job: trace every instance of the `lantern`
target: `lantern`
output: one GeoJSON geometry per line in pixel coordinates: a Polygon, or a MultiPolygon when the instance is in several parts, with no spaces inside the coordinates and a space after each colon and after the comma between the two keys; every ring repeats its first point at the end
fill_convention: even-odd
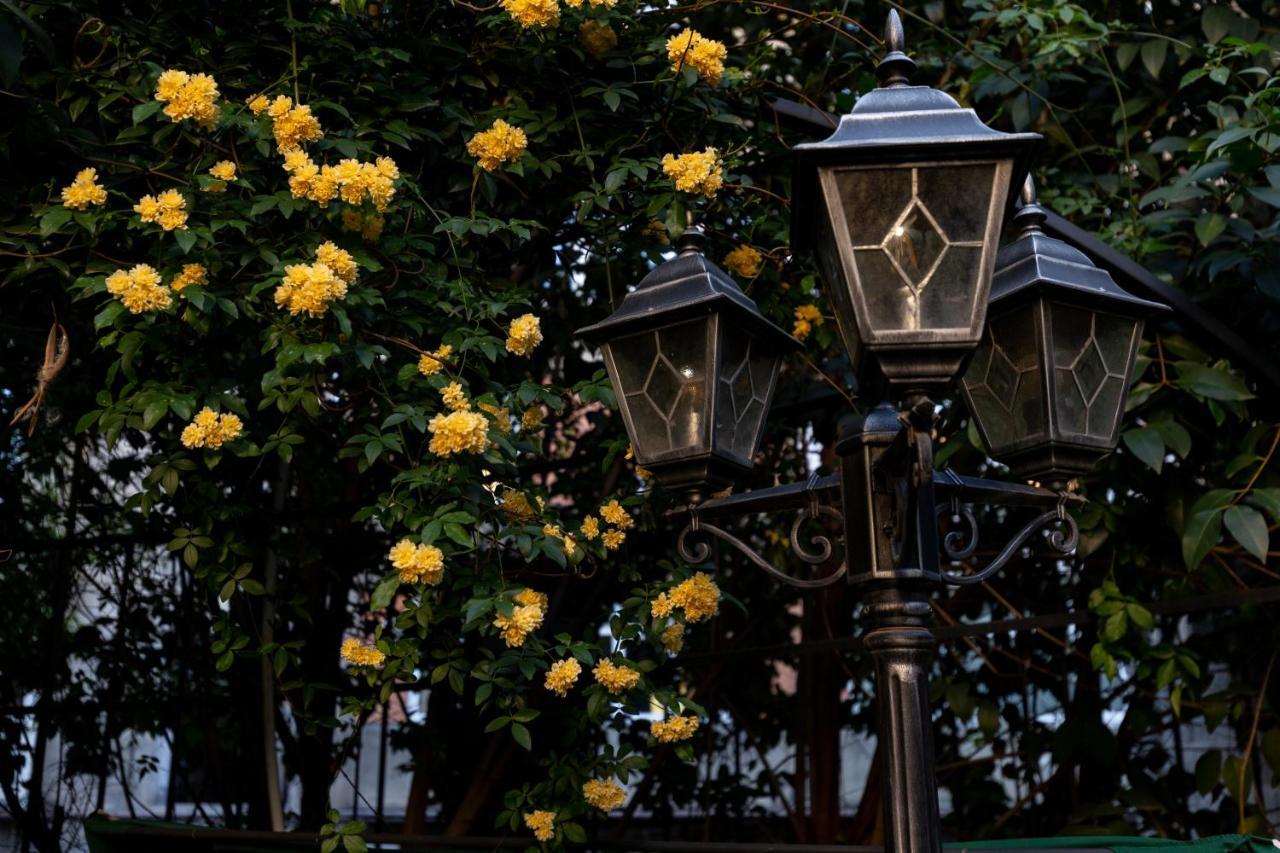
{"type": "Polygon", "coordinates": [[[876,69],[882,85],[863,96],[827,140],[796,146],[796,184],[792,218],[792,246],[815,252],[850,359],[864,381],[884,380],[897,390],[931,390],[952,383],[982,336],[992,269],[1011,180],[1020,183],[1040,135],[1031,133],[1010,134],[991,129],[947,94],[929,87],[907,85],[914,63],[903,52],[903,31],[896,11],[890,10],[886,27],[887,54],[876,69]]]}
{"type": "Polygon", "coordinates": [[[801,345],[765,317],[729,276],[702,254],[703,231],[695,226],[686,230],[678,256],[654,268],[606,320],[578,331],[580,336],[600,346],[637,461],[665,486],[692,490],[724,487],[750,471],[761,440],[781,355],[801,345]]]}

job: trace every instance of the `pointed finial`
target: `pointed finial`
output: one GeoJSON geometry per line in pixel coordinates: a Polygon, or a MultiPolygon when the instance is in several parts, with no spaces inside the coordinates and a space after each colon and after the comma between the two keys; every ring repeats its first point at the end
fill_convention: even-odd
{"type": "Polygon", "coordinates": [[[1028,174],[1021,189],[1019,197],[1019,208],[1015,213],[1013,219],[1014,224],[1020,228],[1023,234],[1040,233],[1042,224],[1046,221],[1047,215],[1045,211],[1038,202],[1038,195],[1032,176],[1028,174]]]}
{"type": "Polygon", "coordinates": [[[883,87],[909,86],[911,73],[915,70],[916,65],[905,53],[905,36],[901,19],[896,9],[890,8],[886,20],[884,34],[884,45],[886,52],[876,68],[876,74],[883,87]]]}
{"type": "Polygon", "coordinates": [[[702,254],[706,239],[706,232],[700,224],[695,223],[689,225],[684,231],[678,245],[679,255],[702,254]]]}

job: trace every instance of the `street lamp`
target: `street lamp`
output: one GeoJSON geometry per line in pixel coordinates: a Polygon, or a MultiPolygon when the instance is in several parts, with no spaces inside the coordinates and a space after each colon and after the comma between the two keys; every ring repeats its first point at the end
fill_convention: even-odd
{"type": "Polygon", "coordinates": [[[580,337],[599,343],[638,462],[666,487],[696,492],[724,488],[749,473],[761,440],[781,355],[799,348],[801,344],[766,318],[730,277],[703,254],[704,231],[697,225],[685,230],[677,257],[656,266],[605,320],[578,331],[580,337]]]}
{"type": "Polygon", "coordinates": [[[1014,221],[1022,236],[1000,250],[994,275],[986,333],[960,384],[990,455],[1007,464],[1015,476],[1059,483],[1086,472],[1115,446],[1145,317],[1167,310],[1165,306],[1129,295],[1080,251],[1042,232],[1045,215],[1037,200],[1033,182],[1028,177],[1014,221]]]}
{"type": "Polygon", "coordinates": [[[1017,217],[1023,235],[996,257],[1009,186],[1022,186],[1036,135],[993,131],[943,93],[906,84],[910,68],[897,11],[890,11],[885,29],[888,52],[877,69],[882,85],[863,97],[828,140],[796,147],[792,242],[816,255],[850,358],[858,369],[862,392],[881,387],[891,399],[869,408],[837,440],[838,474],[703,500],[704,491],[730,483],[751,468],[781,353],[796,345],[700,252],[697,229],[676,258],[656,268],[607,320],[580,332],[601,347],[638,460],[662,483],[685,490],[689,501],[671,513],[687,520],[675,543],[681,558],[696,565],[710,560],[709,536],[724,542],[771,575],[797,587],[816,588],[845,580],[859,592],[863,646],[876,662],[878,740],[884,757],[885,848],[894,853],[941,853],[941,835],[932,745],[929,676],[936,647],[931,600],[939,586],[982,583],[1008,564],[1037,533],[1059,555],[1073,552],[1079,532],[1066,507],[1082,499],[1057,488],[1067,475],[1081,473],[1114,446],[1143,316],[1161,307],[1127,295],[1077,251],[1039,232],[1043,214],[1029,194],[1017,217]],[[960,384],[992,454],[1023,475],[1043,475],[1055,489],[959,475],[933,465],[934,392],[950,392],[981,340],[985,341],[960,384]],[[801,524],[822,515],[843,525],[843,564],[822,578],[797,578],[774,566],[719,520],[793,510],[790,552],[807,565],[827,564],[835,548],[824,534],[801,542],[801,524]],[[979,534],[975,503],[1036,511],[985,565],[973,566],[979,534]],[[938,534],[943,516],[952,519],[947,533],[938,534]]]}
{"type": "Polygon", "coordinates": [[[876,69],[881,86],[862,96],[828,139],[795,146],[795,183],[792,213],[792,245],[797,252],[815,252],[847,350],[864,383],[885,379],[894,390],[930,390],[950,385],[981,337],[992,270],[1010,186],[1019,187],[1040,136],[1034,133],[1006,133],[990,128],[943,91],[907,84],[915,63],[903,53],[904,35],[896,10],[889,13],[885,34],[886,55],[876,69]]]}

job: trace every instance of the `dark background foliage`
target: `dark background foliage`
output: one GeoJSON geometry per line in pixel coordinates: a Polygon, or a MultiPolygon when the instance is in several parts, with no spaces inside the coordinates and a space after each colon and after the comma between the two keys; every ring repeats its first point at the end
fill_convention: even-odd
{"type": "MultiPolygon", "coordinates": [[[[35,433],[9,429],[0,456],[0,733],[2,805],[37,849],[52,850],[121,768],[123,734],[164,736],[215,822],[260,828],[270,822],[261,751],[264,659],[286,770],[304,791],[296,825],[316,829],[349,740],[336,723],[351,695],[357,719],[376,705],[383,684],[351,680],[337,661],[340,639],[361,624],[389,542],[458,506],[484,519],[484,476],[572,501],[571,515],[635,489],[620,421],[591,401],[609,394],[572,330],[600,318],[664,250],[648,222],[677,235],[691,206],[709,226],[713,258],[746,241],[768,255],[748,293],[783,325],[797,305],[822,300],[805,260],[788,260],[789,147],[822,131],[780,118],[769,105],[779,97],[838,113],[869,87],[883,5],[717,1],[657,9],[622,0],[614,11],[565,8],[557,30],[522,31],[498,8],[408,0],[355,9],[320,3],[0,3],[0,183],[9,202],[0,211],[0,414],[6,421],[29,394],[52,317],[68,328],[72,360],[51,386],[35,433]],[[380,244],[356,249],[365,275],[338,317],[300,324],[278,314],[267,288],[285,264],[337,230],[334,216],[290,200],[263,129],[239,109],[211,137],[146,114],[157,72],[170,67],[213,73],[233,106],[257,91],[287,92],[312,105],[328,132],[315,149],[332,157],[392,153],[406,178],[380,244]],[[422,416],[428,389],[390,337],[462,347],[473,394],[548,406],[548,430],[488,469],[426,457],[422,432],[388,426],[388,415],[422,416]],[[100,290],[104,273],[140,260],[172,264],[210,258],[216,284],[165,319],[122,316],[100,290]],[[128,205],[233,155],[250,187],[200,201],[183,242],[138,229],[128,205]],[[182,451],[176,437],[193,409],[211,400],[245,415],[253,444],[215,460],[182,451]],[[663,40],[681,24],[730,44],[729,72],[717,90],[667,71],[663,40]],[[725,153],[727,188],[709,205],[674,198],[657,159],[710,144],[725,153]],[[530,151],[515,169],[476,176],[464,141],[497,116],[526,128],[530,151]],[[83,166],[95,164],[113,196],[106,209],[68,216],[56,194],[83,166]],[[527,308],[541,315],[546,341],[530,361],[499,358],[504,318],[527,308]],[[620,45],[601,61],[585,55],[574,35],[583,17],[611,22],[620,45]],[[53,741],[65,751],[57,779],[43,775],[53,741]]],[[[1084,482],[1082,553],[1066,567],[1030,554],[991,584],[938,599],[941,623],[1074,612],[1073,623],[945,643],[938,665],[936,741],[955,838],[1107,831],[1174,835],[1271,830],[1263,807],[1280,771],[1275,603],[1237,598],[1215,609],[1203,597],[1277,585],[1270,535],[1280,516],[1275,393],[1218,342],[1178,317],[1149,329],[1121,449],[1084,482]]],[[[1047,137],[1035,169],[1047,205],[1149,268],[1273,359],[1280,320],[1277,4],[970,2],[902,6],[919,82],[943,87],[1001,129],[1035,129],[1047,137]]],[[[842,589],[800,598],[723,555],[717,580],[732,599],[654,684],[684,685],[719,723],[698,734],[693,764],[622,723],[622,741],[644,755],[630,784],[661,832],[692,838],[875,842],[880,793],[873,779],[855,818],[839,812],[839,730],[874,731],[867,660],[820,643],[855,633],[855,600],[842,589]],[[778,743],[796,750],[795,773],[776,775],[760,758],[778,743]],[[777,689],[777,662],[796,667],[796,692],[777,689]],[[754,806],[760,796],[790,804],[772,815],[754,806]]],[[[496,652],[490,639],[458,632],[462,587],[422,624],[385,628],[433,688],[425,726],[407,723],[394,734],[414,755],[408,830],[482,834],[533,785],[564,796],[602,740],[601,715],[524,690],[515,659],[499,699],[476,701],[496,652]],[[489,719],[538,709],[530,752],[489,719]]],[[[548,631],[590,639],[639,583],[661,580],[674,548],[660,497],[632,502],[643,522],[623,551],[568,568],[547,549],[505,570],[553,594],[548,631]]],[[[830,322],[786,369],[758,481],[804,476],[806,452],[824,453],[834,437],[847,379],[830,322]]],[[[964,472],[992,471],[959,403],[944,410],[938,458],[964,472]]],[[[510,542],[474,559],[484,572],[521,549],[510,542]]],[[[590,831],[640,831],[630,812],[590,831]]],[[[748,532],[780,561],[763,521],[748,532]]]]}

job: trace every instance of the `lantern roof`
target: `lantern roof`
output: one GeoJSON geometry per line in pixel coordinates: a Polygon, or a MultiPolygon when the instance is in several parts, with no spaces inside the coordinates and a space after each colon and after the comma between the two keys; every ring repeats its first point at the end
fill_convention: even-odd
{"type": "Polygon", "coordinates": [[[899,13],[892,8],[887,15],[884,41],[887,52],[875,69],[881,85],[860,97],[850,113],[842,116],[836,129],[827,139],[795,146],[796,189],[793,204],[792,246],[805,250],[813,243],[811,220],[820,202],[813,173],[817,167],[861,163],[888,164],[931,159],[953,161],[986,156],[1014,158],[1011,187],[1019,186],[1028,169],[1030,157],[1042,138],[1038,133],[1008,133],[986,126],[973,109],[962,107],[952,96],[931,87],[909,85],[909,76],[916,64],[903,52],[905,39],[899,13]]]}
{"type": "Polygon", "coordinates": [[[763,315],[754,301],[747,296],[732,278],[702,253],[706,234],[700,226],[694,225],[686,229],[681,239],[677,256],[656,266],[624,298],[616,310],[604,320],[578,330],[578,335],[594,343],[614,339],[620,336],[663,326],[673,322],[718,312],[726,313],[739,325],[784,351],[799,349],[803,345],[763,315]]]}
{"type": "Polygon", "coordinates": [[[1047,214],[1039,204],[1033,181],[1029,175],[1023,183],[1019,209],[1014,217],[1014,224],[1021,229],[1021,235],[999,251],[992,280],[990,305],[1010,304],[1039,295],[1137,318],[1155,315],[1169,310],[1165,305],[1135,296],[1122,289],[1107,271],[1098,267],[1082,252],[1065,242],[1045,234],[1041,228],[1047,214]]]}

